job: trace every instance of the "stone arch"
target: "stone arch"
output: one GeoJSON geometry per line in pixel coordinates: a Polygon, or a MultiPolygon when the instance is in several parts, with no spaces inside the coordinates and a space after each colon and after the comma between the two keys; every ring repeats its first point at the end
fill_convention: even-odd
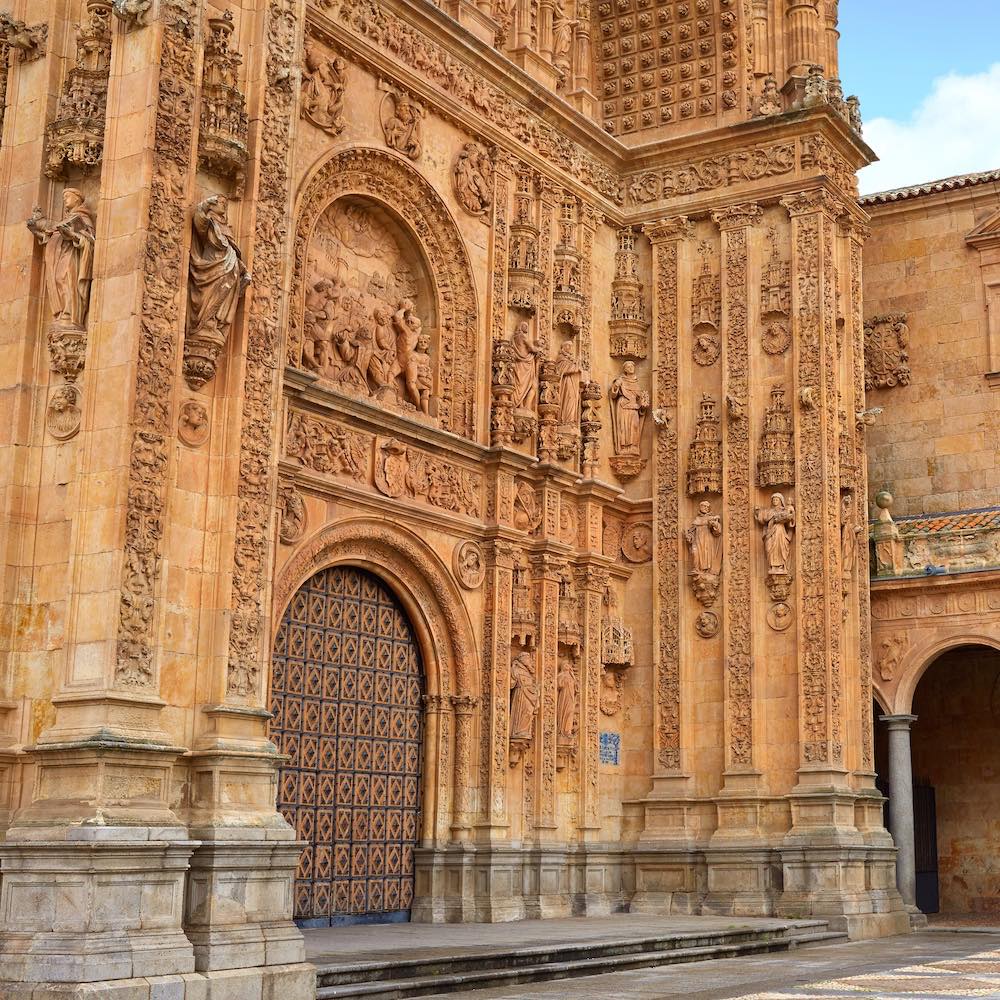
{"type": "Polygon", "coordinates": [[[363,199],[392,216],[423,254],[432,283],[438,333],[438,381],[439,389],[438,418],[443,428],[468,438],[475,438],[478,309],[471,265],[459,227],[434,187],[400,156],[383,150],[360,147],[334,151],[314,169],[304,186],[295,213],[296,223],[286,356],[288,364],[298,367],[302,364],[302,337],[309,248],[317,224],[328,207],[345,198],[363,199]]]}
{"type": "Polygon", "coordinates": [[[907,650],[900,665],[900,679],[893,698],[893,712],[897,714],[907,714],[912,711],[913,699],[920,680],[930,667],[944,654],[953,649],[966,646],[983,646],[1000,652],[1000,637],[983,633],[962,631],[943,637],[938,636],[935,641],[922,643],[907,650]]]}
{"type": "Polygon", "coordinates": [[[471,711],[479,702],[479,673],[474,631],[457,584],[438,556],[418,535],[398,525],[362,515],[327,525],[300,543],[278,575],[273,592],[272,635],[296,591],[318,571],[338,565],[351,566],[372,572],[391,590],[407,614],[419,646],[424,667],[427,714],[425,734],[425,778],[423,837],[425,843],[445,837],[449,826],[454,839],[468,839],[472,822],[474,734],[471,711]]]}

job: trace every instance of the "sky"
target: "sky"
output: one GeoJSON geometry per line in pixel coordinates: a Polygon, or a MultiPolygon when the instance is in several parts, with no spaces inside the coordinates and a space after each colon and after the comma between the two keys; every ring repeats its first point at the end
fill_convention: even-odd
{"type": "Polygon", "coordinates": [[[873,0],[840,0],[840,73],[846,93],[861,97],[865,139],[880,157],[880,162],[860,172],[862,194],[935,180],[968,172],[1000,168],[1000,0],[873,0]]]}

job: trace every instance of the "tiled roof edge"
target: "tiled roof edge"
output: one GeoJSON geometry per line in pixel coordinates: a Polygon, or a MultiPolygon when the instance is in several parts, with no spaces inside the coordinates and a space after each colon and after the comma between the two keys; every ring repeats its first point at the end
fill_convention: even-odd
{"type": "Polygon", "coordinates": [[[861,205],[876,205],[892,203],[926,195],[956,190],[992,182],[1000,182],[1000,168],[994,170],[964,174],[918,185],[899,188],[865,195],[859,199],[861,205]]]}

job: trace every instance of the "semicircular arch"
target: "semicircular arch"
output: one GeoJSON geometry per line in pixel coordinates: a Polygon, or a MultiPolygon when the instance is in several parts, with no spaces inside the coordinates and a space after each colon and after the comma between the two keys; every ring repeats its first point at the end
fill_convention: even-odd
{"type": "Polygon", "coordinates": [[[1000,640],[997,636],[978,632],[958,631],[951,635],[939,637],[934,641],[916,645],[907,650],[900,665],[900,680],[893,699],[893,711],[898,714],[909,714],[912,710],[913,698],[920,680],[931,666],[944,654],[956,648],[981,646],[1000,652],[1000,640]]]}

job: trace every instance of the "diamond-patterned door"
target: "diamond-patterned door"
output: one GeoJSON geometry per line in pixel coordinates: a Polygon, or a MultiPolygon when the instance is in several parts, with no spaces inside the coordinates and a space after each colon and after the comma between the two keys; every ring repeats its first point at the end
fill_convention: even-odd
{"type": "Polygon", "coordinates": [[[289,759],[279,772],[278,808],[306,844],[295,879],[294,910],[297,921],[309,925],[407,919],[413,896],[415,846],[419,829],[421,795],[423,678],[419,650],[407,615],[389,590],[371,573],[350,567],[334,567],[317,573],[295,593],[276,633],[271,668],[271,738],[289,759]]]}

